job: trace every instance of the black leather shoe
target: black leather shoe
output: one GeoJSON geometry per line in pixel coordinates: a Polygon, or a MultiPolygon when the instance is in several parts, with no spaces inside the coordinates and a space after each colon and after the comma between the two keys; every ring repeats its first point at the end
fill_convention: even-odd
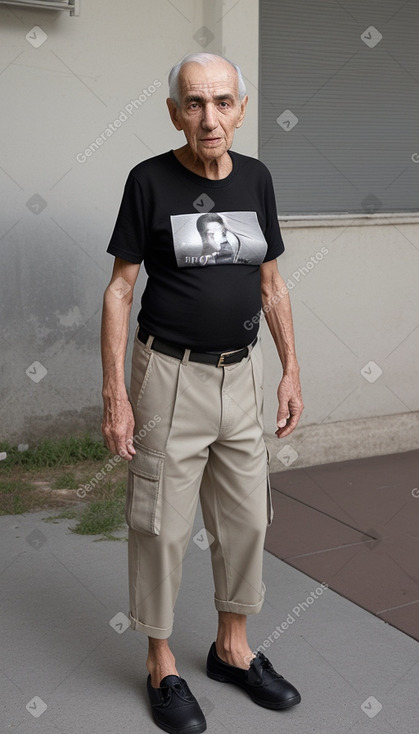
{"type": "Polygon", "coordinates": [[[196,699],[191,692],[185,680],[175,675],[167,675],[161,681],[159,688],[154,688],[151,684],[151,675],[147,677],[147,687],[153,718],[158,727],[170,734],[198,734],[206,730],[206,721],[203,713],[196,699]]]}
{"type": "Polygon", "coordinates": [[[271,709],[285,709],[301,702],[301,696],[296,688],[275,671],[269,660],[260,652],[252,660],[248,670],[227,664],[217,656],[215,641],[210,648],[207,660],[207,675],[212,679],[223,682],[233,683],[243,688],[254,702],[261,706],[271,709]]]}

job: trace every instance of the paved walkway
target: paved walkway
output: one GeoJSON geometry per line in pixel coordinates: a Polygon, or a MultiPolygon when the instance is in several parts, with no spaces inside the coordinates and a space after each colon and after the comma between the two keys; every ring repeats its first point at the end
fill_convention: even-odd
{"type": "Polygon", "coordinates": [[[328,464],[300,469],[292,469],[271,475],[275,513],[274,521],[267,534],[266,547],[274,555],[313,578],[328,583],[329,587],[413,637],[419,641],[419,450],[328,464]]]}
{"type": "MultiPolygon", "coordinates": [[[[146,637],[125,628],[127,607],[126,542],[101,542],[69,532],[67,520],[54,524],[42,522],[46,511],[21,516],[0,518],[1,653],[0,658],[1,731],[16,734],[147,734],[159,731],[150,718],[145,683],[146,637]]],[[[184,578],[176,609],[175,630],[171,639],[180,671],[187,680],[205,711],[210,734],[253,734],[257,732],[282,732],[286,734],[418,734],[419,645],[416,641],[328,588],[321,593],[319,583],[266,552],[264,578],[268,590],[262,613],[249,619],[249,638],[253,649],[261,645],[277,669],[292,681],[302,692],[302,703],[289,711],[275,712],[259,708],[239,689],[209,680],[205,674],[205,657],[215,635],[216,617],[212,599],[212,580],[209,552],[191,541],[184,564],[184,578]]],[[[202,527],[201,516],[197,515],[194,534],[202,527]]]]}

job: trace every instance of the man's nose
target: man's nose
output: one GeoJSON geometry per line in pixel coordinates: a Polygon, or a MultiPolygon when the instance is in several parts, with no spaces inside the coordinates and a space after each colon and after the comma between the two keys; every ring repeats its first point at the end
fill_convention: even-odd
{"type": "Polygon", "coordinates": [[[215,108],[213,104],[208,104],[203,107],[202,126],[206,129],[211,130],[216,128],[218,124],[218,121],[215,108]]]}

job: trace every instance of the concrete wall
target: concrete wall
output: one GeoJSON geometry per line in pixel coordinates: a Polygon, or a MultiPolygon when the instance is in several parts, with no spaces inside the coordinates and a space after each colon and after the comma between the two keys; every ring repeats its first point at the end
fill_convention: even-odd
{"type": "MultiPolygon", "coordinates": [[[[272,464],[277,471],[291,465],[298,467],[338,460],[411,450],[419,446],[419,386],[417,365],[419,358],[419,319],[417,279],[419,242],[419,225],[413,216],[372,216],[347,219],[281,221],[286,251],[279,259],[279,268],[290,289],[305,406],[299,429],[279,444],[275,437],[267,440],[275,458],[279,448],[282,453],[272,464]]],[[[275,391],[278,380],[278,361],[265,322],[263,329],[266,373],[265,414],[267,430],[275,425],[275,391]]]]}
{"type": "MultiPolygon", "coordinates": [[[[121,4],[103,0],[81,0],[81,14],[77,19],[65,13],[0,6],[0,93],[3,104],[0,129],[3,146],[0,164],[0,191],[3,209],[0,227],[1,348],[0,438],[24,444],[44,436],[64,435],[87,428],[99,432],[101,379],[99,333],[102,294],[111,274],[112,258],[104,253],[113,227],[127,173],[138,161],[182,144],[183,138],[171,125],[165,106],[167,73],[171,66],[191,50],[221,52],[239,63],[247,80],[250,101],[245,126],[237,133],[235,150],[257,156],[258,44],[257,3],[253,1],[129,0],[121,4]],[[89,156],[85,151],[112,123],[112,134],[89,156]]],[[[419,442],[412,430],[419,408],[415,367],[418,349],[414,272],[419,246],[419,224],[398,222],[388,224],[282,221],[286,252],[280,259],[281,272],[293,284],[292,297],[306,409],[299,431],[286,442],[269,441],[274,455],[273,468],[304,465],[342,458],[411,448],[419,442]],[[372,360],[384,371],[371,383],[359,371],[372,360]],[[293,461],[275,456],[284,443],[299,455],[293,461]],[[324,246],[328,253],[305,273],[304,267],[324,246]]],[[[276,385],[281,374],[273,345],[265,334],[267,433],[274,429],[276,385]]],[[[132,325],[133,330],[144,280],[142,272],[136,291],[132,325]]],[[[377,375],[367,367],[368,378],[377,375]]]]}

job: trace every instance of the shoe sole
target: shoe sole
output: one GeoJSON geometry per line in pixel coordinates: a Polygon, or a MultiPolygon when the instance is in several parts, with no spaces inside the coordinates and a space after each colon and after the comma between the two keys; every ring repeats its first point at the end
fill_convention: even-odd
{"type": "Polygon", "coordinates": [[[180,729],[175,728],[166,726],[160,722],[153,716],[153,720],[156,725],[161,729],[170,734],[200,734],[206,731],[207,728],[206,724],[204,725],[197,724],[192,726],[180,729]]]}
{"type": "Polygon", "coordinates": [[[253,702],[265,708],[276,710],[280,710],[289,708],[301,702],[301,696],[300,694],[286,701],[277,703],[258,699],[250,692],[246,686],[237,681],[234,681],[220,674],[213,673],[207,670],[207,676],[212,679],[221,682],[230,683],[239,687],[246,692],[253,702]]]}

